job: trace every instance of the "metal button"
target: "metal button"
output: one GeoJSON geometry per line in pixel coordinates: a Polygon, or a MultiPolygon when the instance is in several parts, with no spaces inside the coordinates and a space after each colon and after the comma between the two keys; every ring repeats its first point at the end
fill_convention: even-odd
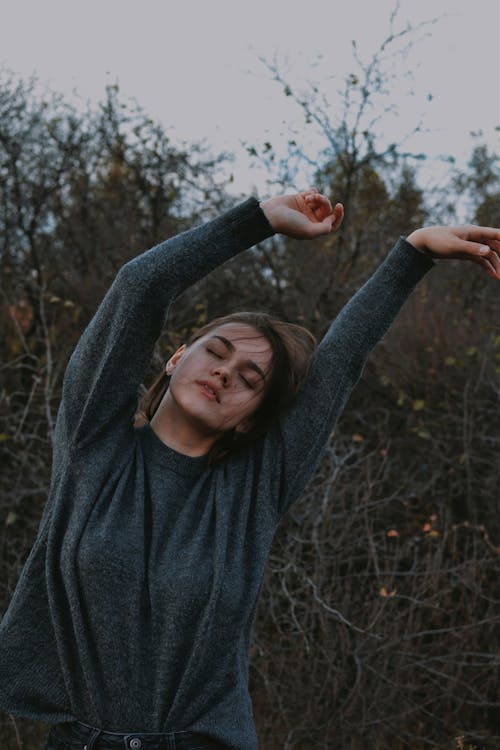
{"type": "Polygon", "coordinates": [[[142,745],[142,741],[138,738],[132,738],[129,743],[131,750],[138,750],[140,749],[142,745]]]}

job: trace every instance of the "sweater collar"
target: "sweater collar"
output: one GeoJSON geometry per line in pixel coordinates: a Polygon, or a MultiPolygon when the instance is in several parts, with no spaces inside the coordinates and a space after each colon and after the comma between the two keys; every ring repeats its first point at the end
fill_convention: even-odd
{"type": "Polygon", "coordinates": [[[144,448],[146,453],[162,463],[165,467],[183,475],[196,477],[199,476],[208,469],[208,455],[193,457],[180,453],[167,445],[158,437],[151,427],[150,423],[146,423],[145,425],[136,429],[139,438],[144,448]]]}

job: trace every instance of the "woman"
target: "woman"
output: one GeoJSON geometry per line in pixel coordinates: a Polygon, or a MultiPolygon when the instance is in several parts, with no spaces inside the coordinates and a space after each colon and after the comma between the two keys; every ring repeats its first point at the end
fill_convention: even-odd
{"type": "Polygon", "coordinates": [[[435,265],[434,259],[460,258],[479,264],[493,279],[500,279],[500,230],[476,227],[420,229],[398,242],[374,274],[340,312],[311,359],[312,339],[305,330],[261,316],[231,316],[207,326],[168,360],[165,374],[143,403],[147,423],[134,427],[137,393],[171,301],[186,288],[233,255],[278,232],[299,239],[324,235],[340,227],[344,209],[313,190],[260,203],[252,198],[213,221],[166,241],[124,265],[77,346],[66,370],[55,435],[52,484],[37,536],[0,630],[0,707],[5,711],[53,724],[45,748],[98,750],[106,748],[227,748],[249,750],[257,747],[247,683],[251,630],[268,553],[277,525],[312,476],[329,435],[363,369],[368,354],[387,330],[416,284],[435,265]]]}

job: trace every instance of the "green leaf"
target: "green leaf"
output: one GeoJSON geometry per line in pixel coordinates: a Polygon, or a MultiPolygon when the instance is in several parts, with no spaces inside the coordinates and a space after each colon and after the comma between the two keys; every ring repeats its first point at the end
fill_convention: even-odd
{"type": "Polygon", "coordinates": [[[425,439],[430,439],[431,437],[430,433],[426,430],[425,429],[421,429],[417,431],[417,435],[422,438],[425,439]]]}

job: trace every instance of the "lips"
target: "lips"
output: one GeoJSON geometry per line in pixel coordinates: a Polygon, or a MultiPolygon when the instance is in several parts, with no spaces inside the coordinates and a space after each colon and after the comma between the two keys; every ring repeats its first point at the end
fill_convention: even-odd
{"type": "Polygon", "coordinates": [[[219,393],[219,389],[213,384],[207,381],[197,381],[197,384],[201,387],[202,391],[207,397],[215,400],[220,403],[219,393]]]}

